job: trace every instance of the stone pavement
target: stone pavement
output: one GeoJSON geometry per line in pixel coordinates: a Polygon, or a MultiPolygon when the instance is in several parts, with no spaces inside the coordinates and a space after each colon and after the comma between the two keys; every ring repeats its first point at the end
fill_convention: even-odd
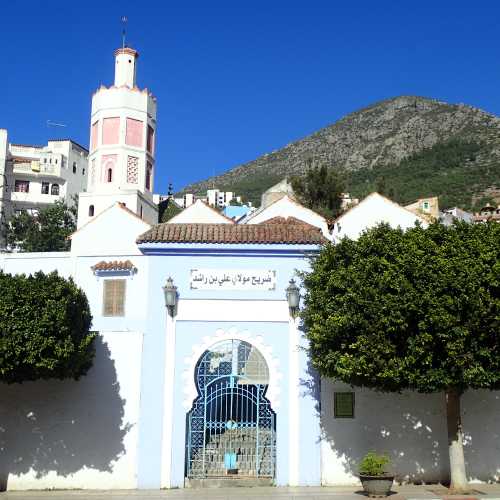
{"type": "MultiPolygon", "coordinates": [[[[143,500],[232,500],[236,498],[243,500],[277,499],[282,500],[364,500],[365,497],[360,487],[303,487],[299,488],[263,487],[243,488],[180,489],[166,490],[120,490],[114,491],[80,490],[35,491],[19,492],[8,492],[0,493],[0,500],[143,500]]],[[[437,485],[419,486],[410,485],[404,486],[395,486],[388,500],[468,500],[477,499],[500,500],[500,483],[491,485],[483,484],[473,486],[475,492],[468,496],[448,496],[446,488],[437,485]]]]}

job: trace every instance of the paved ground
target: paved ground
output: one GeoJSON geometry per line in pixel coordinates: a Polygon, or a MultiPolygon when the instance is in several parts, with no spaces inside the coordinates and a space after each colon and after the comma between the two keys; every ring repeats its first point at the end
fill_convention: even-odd
{"type": "MultiPolygon", "coordinates": [[[[361,500],[365,498],[360,488],[337,487],[283,488],[276,488],[261,487],[257,488],[234,488],[200,489],[153,490],[143,491],[132,490],[112,491],[78,490],[44,491],[14,492],[0,493],[0,500],[18,500],[22,499],[33,500],[143,500],[199,500],[203,499],[212,500],[259,500],[263,499],[298,500],[308,499],[313,500],[361,500]]],[[[394,492],[388,500],[439,499],[454,500],[477,499],[500,500],[500,484],[493,485],[476,485],[474,494],[464,497],[453,496],[447,498],[447,490],[442,487],[433,485],[427,486],[403,486],[394,488],[394,492]]]]}

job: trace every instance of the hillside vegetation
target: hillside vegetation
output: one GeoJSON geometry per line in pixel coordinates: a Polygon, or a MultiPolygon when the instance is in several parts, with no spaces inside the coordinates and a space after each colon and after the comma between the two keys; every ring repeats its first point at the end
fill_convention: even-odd
{"type": "Polygon", "coordinates": [[[213,184],[220,189],[236,191],[258,204],[263,191],[284,177],[304,173],[311,161],[317,164],[325,163],[345,173],[348,187],[358,197],[384,185],[387,194],[391,191],[397,201],[408,202],[422,196],[439,195],[442,208],[457,205],[470,209],[487,199],[500,199],[500,118],[470,106],[449,104],[435,100],[412,96],[403,96],[383,101],[353,113],[307,137],[248,163],[232,169],[224,174],[187,186],[184,190],[200,194],[213,184]]]}
{"type": "Polygon", "coordinates": [[[486,191],[486,187],[498,184],[500,177],[500,162],[493,165],[482,162],[477,163],[478,154],[485,150],[479,143],[453,140],[446,143],[439,143],[432,147],[401,161],[399,164],[381,166],[376,169],[364,168],[350,172],[348,176],[348,185],[352,195],[362,198],[372,191],[379,190],[399,203],[409,203],[422,196],[439,196],[440,206],[445,209],[456,205],[469,210],[477,209],[487,201],[491,201],[493,197],[486,191]]]}

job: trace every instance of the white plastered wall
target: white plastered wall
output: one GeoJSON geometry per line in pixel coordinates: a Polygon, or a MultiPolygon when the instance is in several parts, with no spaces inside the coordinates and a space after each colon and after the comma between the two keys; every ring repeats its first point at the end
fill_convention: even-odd
{"type": "Polygon", "coordinates": [[[75,232],[71,237],[72,242],[71,247],[71,252],[73,256],[86,255],[101,255],[105,256],[122,255],[142,255],[135,242],[138,236],[148,230],[151,226],[116,203],[105,210],[75,232]]]}
{"type": "Polygon", "coordinates": [[[214,209],[210,207],[200,200],[197,200],[196,202],[185,209],[177,215],[171,218],[167,223],[212,223],[233,224],[231,220],[219,213],[214,209]]]}
{"type": "Polygon", "coordinates": [[[325,237],[330,237],[328,230],[327,223],[324,217],[305,207],[285,195],[284,196],[261,211],[257,211],[249,217],[245,223],[248,224],[259,224],[276,217],[285,217],[283,218],[293,217],[321,229],[325,237]]]}
{"type": "Polygon", "coordinates": [[[332,232],[333,241],[336,242],[345,237],[352,239],[357,239],[363,231],[376,226],[381,223],[388,223],[391,227],[398,228],[407,229],[414,226],[416,222],[420,222],[425,228],[428,224],[426,221],[398,204],[376,193],[372,193],[365,198],[357,205],[346,212],[336,220],[332,232]]]}
{"type": "Polygon", "coordinates": [[[0,419],[2,431],[0,435],[0,479],[7,482],[8,490],[68,488],[105,489],[137,488],[137,433],[139,413],[142,335],[137,332],[101,332],[96,342],[96,355],[93,366],[87,375],[78,381],[68,380],[64,381],[52,380],[9,385],[0,384],[0,397],[2,401],[9,401],[9,405],[0,405],[0,419]]]}
{"type": "MultiPolygon", "coordinates": [[[[328,379],[321,379],[321,445],[322,485],[341,485],[358,484],[357,471],[360,459],[369,451],[389,453],[398,482],[415,481],[434,482],[448,480],[449,468],[444,393],[423,394],[407,391],[400,393],[382,393],[366,389],[356,388],[328,379]],[[334,392],[355,392],[355,418],[334,418],[334,392]]],[[[500,476],[500,425],[497,418],[500,413],[500,393],[487,391],[468,391],[462,398],[463,421],[465,434],[465,452],[468,476],[471,481],[486,481],[497,480],[500,476]]]]}

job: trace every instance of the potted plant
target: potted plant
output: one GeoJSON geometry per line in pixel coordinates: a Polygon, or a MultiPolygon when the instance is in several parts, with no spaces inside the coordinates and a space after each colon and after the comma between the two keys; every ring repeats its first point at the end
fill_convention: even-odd
{"type": "Polygon", "coordinates": [[[389,472],[390,460],[388,456],[384,454],[378,454],[374,452],[368,452],[362,460],[359,466],[359,476],[364,490],[369,497],[387,497],[393,484],[394,476],[389,472]]]}

